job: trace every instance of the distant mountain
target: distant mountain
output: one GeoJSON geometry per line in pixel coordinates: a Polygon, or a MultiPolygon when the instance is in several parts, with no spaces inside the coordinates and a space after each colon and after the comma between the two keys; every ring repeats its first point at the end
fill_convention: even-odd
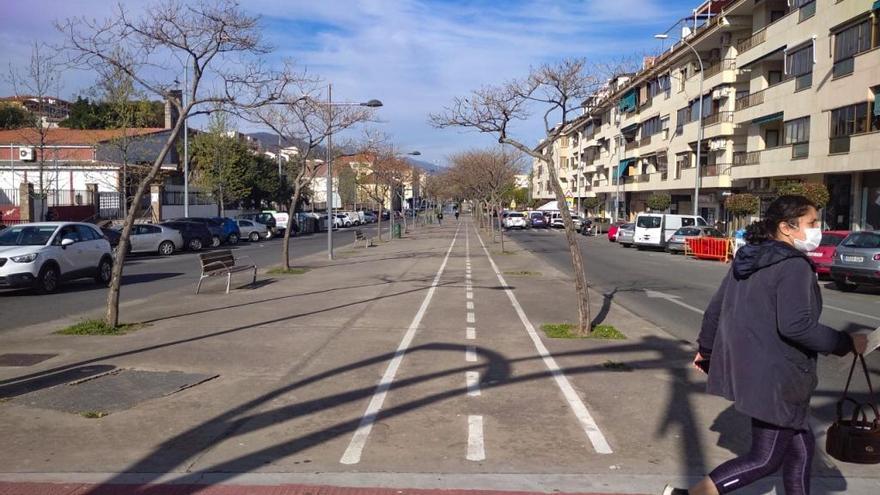
{"type": "Polygon", "coordinates": [[[425,171],[429,174],[439,174],[445,171],[444,167],[436,165],[433,163],[425,161],[412,158],[408,158],[409,162],[425,171]]]}

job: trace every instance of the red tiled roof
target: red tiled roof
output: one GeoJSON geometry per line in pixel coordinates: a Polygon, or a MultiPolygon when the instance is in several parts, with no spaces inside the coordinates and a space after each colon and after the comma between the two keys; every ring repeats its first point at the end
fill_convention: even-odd
{"type": "MultiPolygon", "coordinates": [[[[157,133],[168,130],[163,128],[142,128],[122,130],[118,129],[106,130],[88,130],[57,128],[50,128],[46,134],[46,145],[92,145],[118,138],[124,135],[133,136],[139,136],[157,133]]],[[[40,137],[36,129],[29,128],[0,131],[0,145],[16,144],[31,145],[37,145],[40,141],[40,137]]]]}

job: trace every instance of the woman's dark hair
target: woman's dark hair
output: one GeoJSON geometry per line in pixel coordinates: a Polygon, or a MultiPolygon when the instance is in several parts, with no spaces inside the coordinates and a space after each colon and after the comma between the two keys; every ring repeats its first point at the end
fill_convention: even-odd
{"type": "Polygon", "coordinates": [[[791,195],[785,195],[777,198],[770,204],[762,219],[753,223],[746,228],[745,239],[749,244],[758,244],[775,238],[780,223],[785,222],[797,226],[798,218],[808,213],[810,208],[816,208],[815,204],[805,196],[791,195]]]}

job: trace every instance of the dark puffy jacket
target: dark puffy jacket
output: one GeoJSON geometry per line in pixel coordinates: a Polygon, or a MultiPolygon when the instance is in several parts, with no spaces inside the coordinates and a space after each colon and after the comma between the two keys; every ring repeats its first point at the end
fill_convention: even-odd
{"type": "Polygon", "coordinates": [[[852,341],[846,333],[836,331],[819,323],[822,309],[822,297],[811,263],[803,254],[787,244],[775,241],[769,241],[740,248],[729,271],[706,311],[698,341],[702,354],[710,356],[708,392],[732,400],[736,409],[746,415],[778,426],[799,429],[806,428],[810,398],[817,384],[816,362],[818,353],[844,355],[852,350],[852,341]]]}

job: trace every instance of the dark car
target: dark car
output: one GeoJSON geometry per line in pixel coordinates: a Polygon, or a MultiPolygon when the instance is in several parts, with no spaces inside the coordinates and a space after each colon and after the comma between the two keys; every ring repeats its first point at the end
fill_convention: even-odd
{"type": "Polygon", "coordinates": [[[241,233],[238,225],[236,221],[230,218],[224,217],[214,217],[213,220],[221,224],[223,231],[223,240],[224,242],[232,245],[237,244],[241,237],[241,233]]]}
{"type": "Polygon", "coordinates": [[[211,232],[205,224],[196,222],[180,221],[168,221],[159,225],[180,231],[185,249],[193,251],[198,251],[208,246],[211,246],[213,242],[213,236],[211,232]]]}
{"type": "Polygon", "coordinates": [[[101,232],[110,244],[111,248],[115,250],[119,242],[122,233],[118,230],[107,228],[101,228],[101,232]]]}
{"type": "Polygon", "coordinates": [[[218,247],[225,240],[225,235],[223,227],[221,223],[211,218],[203,217],[185,217],[169,220],[175,222],[193,222],[202,224],[206,226],[212,235],[212,240],[209,247],[218,247]]]}
{"type": "Polygon", "coordinates": [[[542,212],[531,212],[529,215],[529,225],[533,228],[548,228],[548,223],[546,218],[542,212]]]}

